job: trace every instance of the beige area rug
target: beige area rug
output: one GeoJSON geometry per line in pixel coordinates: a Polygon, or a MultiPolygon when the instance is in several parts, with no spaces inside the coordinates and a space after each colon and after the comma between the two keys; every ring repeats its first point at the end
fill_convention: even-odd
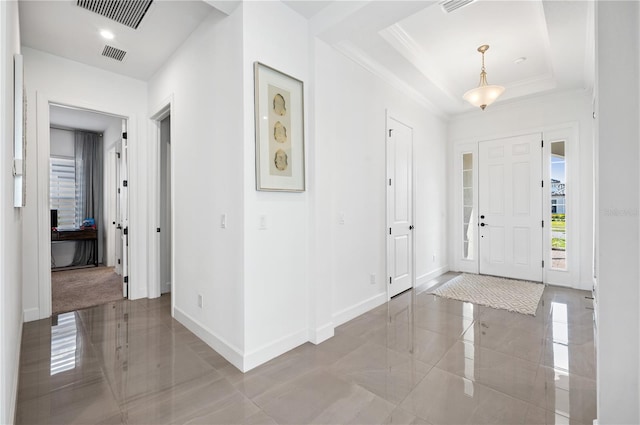
{"type": "Polygon", "coordinates": [[[123,299],[122,288],[122,278],[114,272],[114,267],[94,267],[81,269],[52,272],[52,313],[57,314],[81,309],[123,299]]]}
{"type": "Polygon", "coordinates": [[[539,283],[480,275],[470,274],[463,274],[452,279],[430,293],[446,298],[470,302],[476,304],[534,316],[545,286],[539,283]]]}

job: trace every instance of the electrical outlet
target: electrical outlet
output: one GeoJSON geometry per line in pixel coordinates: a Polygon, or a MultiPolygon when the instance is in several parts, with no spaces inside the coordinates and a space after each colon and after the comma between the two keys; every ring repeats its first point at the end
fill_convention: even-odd
{"type": "Polygon", "coordinates": [[[203,296],[200,294],[198,294],[197,298],[198,306],[199,308],[203,308],[203,296]]]}
{"type": "Polygon", "coordinates": [[[375,273],[371,273],[370,276],[370,284],[375,285],[376,283],[376,275],[375,273]]]}

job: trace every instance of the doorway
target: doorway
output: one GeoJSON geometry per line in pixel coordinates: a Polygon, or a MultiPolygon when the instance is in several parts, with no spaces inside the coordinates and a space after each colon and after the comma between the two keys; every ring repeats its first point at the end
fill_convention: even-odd
{"type": "MultiPolygon", "coordinates": [[[[173,187],[172,164],[172,145],[174,141],[172,136],[173,118],[173,98],[171,96],[162,102],[150,118],[152,132],[151,137],[155,142],[152,155],[155,157],[153,174],[157,177],[150,184],[150,203],[155,206],[155,235],[151,247],[149,297],[154,298],[173,292],[173,252],[173,187]]],[[[173,297],[171,302],[173,310],[173,297]]]]}
{"type": "Polygon", "coordinates": [[[539,133],[479,142],[479,188],[478,209],[479,257],[479,273],[511,278],[542,282],[544,264],[542,260],[543,223],[542,218],[542,137],[539,133]]]}
{"type": "Polygon", "coordinates": [[[50,274],[52,315],[123,299],[123,278],[117,274],[114,265],[118,242],[114,238],[113,208],[117,197],[115,190],[116,184],[112,160],[115,155],[114,144],[119,143],[122,137],[123,118],[88,110],[52,103],[48,105],[49,139],[48,175],[49,187],[51,268],[50,274]]]}
{"type": "Polygon", "coordinates": [[[413,287],[414,279],[413,202],[413,129],[394,118],[387,116],[387,140],[386,147],[387,169],[387,222],[388,226],[387,243],[387,268],[389,289],[387,294],[390,298],[413,287]]]}
{"type": "Polygon", "coordinates": [[[160,160],[159,164],[160,182],[160,206],[159,210],[160,256],[159,260],[160,270],[160,292],[163,294],[171,292],[172,268],[171,213],[171,140],[171,117],[168,115],[160,121],[160,160]]]}

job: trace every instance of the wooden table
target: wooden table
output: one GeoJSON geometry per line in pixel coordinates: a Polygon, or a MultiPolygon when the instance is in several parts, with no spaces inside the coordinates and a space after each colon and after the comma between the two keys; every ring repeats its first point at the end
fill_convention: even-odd
{"type": "Polygon", "coordinates": [[[97,268],[98,264],[98,238],[97,229],[74,229],[70,230],[52,230],[51,235],[51,242],[74,241],[93,241],[94,245],[95,259],[94,264],[97,268]]]}

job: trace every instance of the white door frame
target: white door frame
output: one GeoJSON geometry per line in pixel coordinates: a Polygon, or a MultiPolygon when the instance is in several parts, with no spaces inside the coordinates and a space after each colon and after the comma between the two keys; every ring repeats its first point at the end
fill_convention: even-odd
{"type": "Polygon", "coordinates": [[[121,246],[121,269],[123,280],[123,297],[129,298],[131,289],[129,285],[131,265],[131,257],[129,247],[129,231],[131,212],[130,208],[131,200],[129,185],[123,183],[129,181],[130,148],[128,136],[128,128],[126,120],[122,120],[121,131],[121,136],[119,144],[120,152],[117,187],[119,192],[118,201],[118,224],[120,227],[119,237],[120,236],[119,242],[121,246]]]}
{"type": "MultiPolygon", "coordinates": [[[[50,106],[54,105],[104,114],[127,120],[131,135],[136,133],[130,129],[135,128],[134,114],[127,111],[117,111],[102,109],[93,104],[87,104],[84,100],[62,96],[53,97],[41,91],[36,91],[36,128],[37,136],[35,140],[37,151],[37,193],[35,202],[37,206],[37,247],[38,287],[39,291],[38,302],[38,319],[49,318],[52,312],[51,264],[50,266],[51,250],[50,193],[49,163],[50,151],[50,106]]],[[[36,320],[30,313],[26,320],[36,320]]]]}
{"type": "MultiPolygon", "coordinates": [[[[384,183],[385,187],[385,230],[385,268],[385,276],[384,280],[386,288],[387,301],[391,299],[391,294],[389,281],[391,274],[390,254],[391,250],[390,240],[388,230],[391,226],[389,212],[390,195],[388,182],[391,174],[388,151],[388,138],[390,127],[390,119],[397,121],[411,129],[412,133],[415,127],[393,113],[388,109],[386,109],[385,120],[385,135],[384,139],[385,153],[385,179],[384,183]]],[[[416,207],[415,198],[416,188],[415,181],[416,183],[413,149],[413,137],[411,143],[412,156],[411,154],[412,178],[411,206],[412,222],[416,223],[416,207]]],[[[415,248],[416,244],[415,231],[412,236],[411,249],[411,288],[415,288],[416,278],[416,257],[415,248]]]]}
{"type": "MultiPolygon", "coordinates": [[[[160,148],[161,140],[161,121],[170,115],[173,123],[175,116],[174,97],[172,93],[154,108],[149,122],[150,128],[150,138],[152,142],[150,146],[150,158],[154,158],[149,168],[149,205],[154,205],[155,211],[149,232],[150,237],[149,244],[150,249],[149,264],[149,298],[155,298],[161,296],[160,249],[160,234],[156,231],[160,227],[160,177],[161,173],[160,166],[161,152],[160,148]]],[[[172,316],[175,302],[175,257],[175,233],[174,195],[172,195],[170,204],[171,208],[171,269],[172,316]]],[[[170,184],[171,194],[175,193],[174,172],[170,174],[170,184]]],[[[170,161],[173,168],[174,160],[174,149],[170,150],[170,161]]],[[[170,140],[174,140],[174,125],[170,129],[170,140]]]]}
{"type": "Polygon", "coordinates": [[[453,175],[451,177],[451,191],[453,198],[449,204],[453,210],[453,221],[449,226],[452,237],[450,253],[455,270],[464,272],[477,274],[479,270],[478,243],[479,232],[476,225],[474,229],[476,251],[476,257],[471,260],[464,260],[461,255],[462,249],[462,188],[461,155],[465,153],[473,153],[474,181],[474,212],[478,215],[478,148],[481,141],[513,137],[526,134],[541,133],[545,144],[542,150],[543,172],[543,179],[549,182],[549,174],[547,168],[550,156],[550,142],[557,140],[566,140],[567,176],[567,183],[570,187],[567,196],[567,207],[572,219],[567,226],[568,243],[570,247],[567,252],[569,267],[567,271],[555,271],[549,269],[550,253],[550,244],[546,230],[550,224],[550,198],[543,191],[543,217],[545,224],[543,246],[543,257],[545,264],[543,271],[543,283],[571,287],[579,287],[582,283],[580,279],[580,214],[580,158],[578,142],[579,138],[579,124],[575,122],[568,122],[545,127],[536,127],[514,132],[500,133],[483,137],[456,141],[451,150],[452,155],[450,164],[453,175]]]}

